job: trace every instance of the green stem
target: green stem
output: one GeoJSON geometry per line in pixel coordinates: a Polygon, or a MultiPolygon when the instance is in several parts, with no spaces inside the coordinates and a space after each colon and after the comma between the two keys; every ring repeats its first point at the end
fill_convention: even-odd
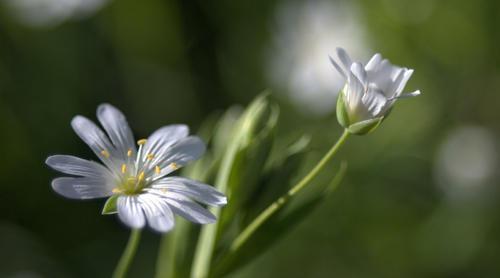
{"type": "MultiPolygon", "coordinates": [[[[220,221],[215,222],[215,223],[203,226],[200,233],[197,244],[192,266],[191,271],[191,278],[205,278],[209,276],[212,258],[215,245],[219,222],[220,221]]],[[[235,140],[229,147],[223,159],[215,181],[216,187],[219,191],[225,194],[227,190],[229,178],[231,173],[232,166],[234,162],[235,156],[238,149],[238,144],[239,140],[235,140]]],[[[212,207],[210,210],[214,216],[218,219],[220,218],[222,208],[218,207],[212,207]]]]}
{"type": "Polygon", "coordinates": [[[260,226],[284,205],[291,198],[309,184],[312,179],[316,177],[319,173],[333,157],[344,143],[349,136],[349,133],[346,129],[341,136],[328,152],[308,174],[294,186],[284,195],[275,201],[253,220],[238,236],[233,242],[229,250],[233,252],[239,249],[252,235],[260,226]]]}
{"type": "Polygon", "coordinates": [[[176,243],[170,239],[175,235],[172,234],[178,230],[176,229],[169,233],[162,235],[158,254],[156,264],[156,269],[155,278],[165,278],[170,277],[170,272],[169,268],[165,267],[167,264],[171,267],[175,266],[172,263],[174,257],[172,254],[171,250],[174,248],[171,243],[176,243]]]}
{"type": "Polygon", "coordinates": [[[112,276],[114,278],[124,278],[129,268],[137,249],[140,240],[141,234],[141,229],[132,229],[127,245],[112,276]]]}

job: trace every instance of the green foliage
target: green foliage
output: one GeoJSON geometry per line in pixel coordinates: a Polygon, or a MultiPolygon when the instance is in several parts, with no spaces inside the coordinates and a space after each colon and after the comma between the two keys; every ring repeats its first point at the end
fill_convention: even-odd
{"type": "MultiPolygon", "coordinates": [[[[242,114],[239,109],[231,108],[215,123],[206,123],[213,127],[214,133],[206,135],[209,143],[208,155],[192,167],[188,168],[186,173],[190,176],[202,173],[200,177],[206,182],[214,182],[218,189],[228,195],[228,203],[225,207],[212,211],[220,217],[216,223],[203,227],[199,238],[191,273],[191,277],[218,277],[229,273],[250,262],[262,254],[296,225],[302,221],[310,212],[328,196],[326,186],[320,186],[310,192],[310,196],[306,200],[299,198],[289,204],[287,199],[282,207],[265,222],[251,237],[251,242],[247,242],[240,247],[234,247],[235,241],[243,230],[260,214],[290,190],[309,151],[310,137],[305,135],[290,143],[273,156],[276,138],[276,130],[278,126],[279,108],[270,98],[268,94],[264,93],[256,98],[242,114]]],[[[186,237],[181,238],[175,237],[175,246],[186,246],[178,240],[190,240],[186,237]]],[[[179,277],[177,274],[164,277],[179,277]]],[[[207,130],[203,124],[202,129],[207,130]]]]}

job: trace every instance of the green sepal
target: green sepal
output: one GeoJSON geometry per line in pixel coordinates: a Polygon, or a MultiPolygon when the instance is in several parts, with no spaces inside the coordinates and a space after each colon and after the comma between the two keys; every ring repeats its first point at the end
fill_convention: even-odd
{"type": "Polygon", "coordinates": [[[113,214],[117,213],[117,200],[119,196],[120,195],[112,195],[112,196],[108,198],[104,206],[102,211],[102,215],[113,214]]]}
{"type": "Polygon", "coordinates": [[[351,134],[360,135],[364,135],[369,133],[376,129],[380,124],[383,121],[384,117],[382,117],[384,116],[380,117],[363,121],[350,125],[347,129],[351,134]]]}
{"type": "Polygon", "coordinates": [[[345,89],[342,89],[338,94],[336,109],[337,119],[340,125],[345,128],[348,128],[350,124],[349,123],[349,119],[344,99],[344,95],[343,90],[345,89]]]}

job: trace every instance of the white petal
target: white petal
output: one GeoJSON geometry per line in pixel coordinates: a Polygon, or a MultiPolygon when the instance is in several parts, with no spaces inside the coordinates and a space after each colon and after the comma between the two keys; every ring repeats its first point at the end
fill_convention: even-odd
{"type": "Polygon", "coordinates": [[[402,94],[397,97],[397,99],[401,99],[415,97],[421,94],[422,93],[418,90],[415,91],[410,93],[408,93],[402,94]]]}
{"type": "Polygon", "coordinates": [[[380,116],[386,107],[387,101],[388,103],[387,99],[383,93],[377,88],[371,88],[371,86],[365,95],[364,95],[362,100],[364,104],[365,107],[367,108],[371,115],[371,117],[376,117],[380,116]]]}
{"type": "Polygon", "coordinates": [[[180,140],[173,145],[163,149],[159,150],[159,154],[155,154],[155,158],[153,160],[150,165],[150,171],[154,171],[154,166],[160,166],[161,171],[157,178],[164,176],[172,172],[180,167],[184,166],[190,162],[197,159],[202,156],[205,151],[205,145],[201,139],[195,136],[190,136],[180,140]]]}
{"type": "Polygon", "coordinates": [[[93,123],[93,122],[82,116],[77,116],[72,119],[71,125],[76,133],[110,169],[116,169],[116,163],[112,160],[117,154],[115,149],[107,137],[102,130],[93,123]],[[109,157],[102,154],[103,151],[108,153],[109,157]]]}
{"type": "Polygon", "coordinates": [[[345,78],[347,78],[347,73],[340,65],[336,63],[334,59],[330,56],[329,57],[330,61],[337,71],[345,78]]]}
{"type": "Polygon", "coordinates": [[[157,195],[145,193],[138,196],[140,202],[144,211],[148,223],[150,227],[159,232],[166,232],[170,230],[174,227],[174,216],[167,202],[157,195]]]}
{"type": "Polygon", "coordinates": [[[121,160],[126,160],[128,150],[132,150],[135,158],[135,153],[136,149],[135,142],[132,132],[127,122],[125,117],[118,109],[113,106],[109,104],[101,104],[97,110],[97,116],[101,124],[104,128],[120,156],[121,160]]]}
{"type": "Polygon", "coordinates": [[[337,55],[341,63],[345,70],[345,72],[349,72],[349,70],[352,64],[352,60],[344,49],[339,47],[340,48],[336,48],[337,55]]]}
{"type": "Polygon", "coordinates": [[[193,199],[201,203],[213,206],[221,206],[227,204],[227,200],[226,196],[218,191],[212,186],[193,180],[181,177],[177,177],[167,177],[159,180],[155,182],[152,186],[152,188],[159,189],[167,189],[167,191],[172,192],[178,193],[193,199]]]}
{"type": "Polygon", "coordinates": [[[136,228],[136,229],[144,227],[146,220],[140,203],[137,196],[120,196],[117,201],[117,205],[118,215],[121,221],[131,228],[136,228]]]}
{"type": "Polygon", "coordinates": [[[153,154],[158,155],[161,150],[164,150],[176,143],[180,140],[187,137],[189,134],[189,129],[186,125],[182,125],[171,125],[165,126],[155,131],[148,139],[144,147],[146,154],[153,154]]]}
{"type": "Polygon", "coordinates": [[[388,90],[384,92],[385,96],[389,99],[396,97],[398,97],[398,92],[397,90],[399,86],[403,80],[405,75],[405,70],[403,69],[399,69],[398,74],[397,72],[396,77],[394,80],[392,84],[388,90]]]}
{"type": "Polygon", "coordinates": [[[193,201],[177,193],[166,191],[162,196],[167,199],[167,201],[173,212],[192,222],[202,224],[207,224],[212,223],[216,221],[216,217],[209,211],[193,201]]]}
{"type": "Polygon", "coordinates": [[[399,73],[401,69],[400,67],[394,66],[385,58],[380,64],[376,71],[370,72],[368,74],[368,78],[370,83],[374,83],[381,90],[385,93],[391,91],[394,81],[399,73]]]}
{"type": "Polygon", "coordinates": [[[395,90],[396,94],[396,95],[400,95],[403,92],[404,88],[412,75],[414,71],[413,69],[404,69],[404,75],[402,79],[397,85],[395,90]]]}
{"type": "Polygon", "coordinates": [[[87,177],[94,177],[106,178],[112,175],[107,168],[96,162],[83,159],[74,156],[66,155],[55,155],[47,158],[45,163],[52,168],[63,173],[71,175],[87,177]]]}
{"type": "Polygon", "coordinates": [[[368,62],[365,67],[365,70],[368,71],[373,71],[377,69],[382,59],[382,58],[381,54],[377,53],[368,61],[368,62]]]}
{"type": "Polygon", "coordinates": [[[362,64],[356,62],[351,65],[350,70],[354,75],[360,82],[365,89],[367,85],[367,74],[362,65],[362,64]]]}
{"type": "Polygon", "coordinates": [[[353,111],[357,109],[361,104],[362,106],[362,98],[364,94],[365,90],[363,86],[358,79],[354,74],[355,73],[350,72],[349,75],[347,82],[348,84],[345,89],[344,91],[345,95],[345,101],[347,105],[348,110],[353,111]]]}
{"type": "Polygon", "coordinates": [[[53,190],[59,194],[65,197],[73,199],[89,199],[107,197],[112,195],[112,186],[108,184],[106,180],[102,178],[87,178],[62,177],[52,180],[52,186],[53,190]]]}

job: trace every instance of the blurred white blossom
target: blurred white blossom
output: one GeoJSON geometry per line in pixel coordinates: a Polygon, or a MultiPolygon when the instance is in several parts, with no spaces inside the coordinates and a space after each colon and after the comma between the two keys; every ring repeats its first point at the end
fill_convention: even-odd
{"type": "Polygon", "coordinates": [[[290,98],[305,114],[322,115],[332,112],[335,107],[336,93],[342,88],[344,81],[342,77],[331,72],[332,67],[327,58],[337,45],[342,45],[350,49],[354,55],[364,57],[368,52],[364,38],[364,31],[356,8],[352,2],[342,1],[341,3],[321,0],[316,1],[285,1],[278,7],[276,17],[276,29],[273,36],[274,42],[268,57],[268,75],[272,83],[286,93],[290,98]]]}
{"type": "Polygon", "coordinates": [[[491,132],[486,128],[478,126],[463,126],[451,131],[445,139],[438,150],[435,165],[435,176],[439,185],[448,193],[455,195],[463,193],[477,188],[488,183],[493,177],[498,168],[498,160],[495,139],[491,132]]]}
{"type": "Polygon", "coordinates": [[[14,16],[20,20],[23,23],[30,26],[37,27],[54,26],[68,19],[85,17],[94,13],[106,4],[110,0],[5,0],[5,2],[14,16]]]}

